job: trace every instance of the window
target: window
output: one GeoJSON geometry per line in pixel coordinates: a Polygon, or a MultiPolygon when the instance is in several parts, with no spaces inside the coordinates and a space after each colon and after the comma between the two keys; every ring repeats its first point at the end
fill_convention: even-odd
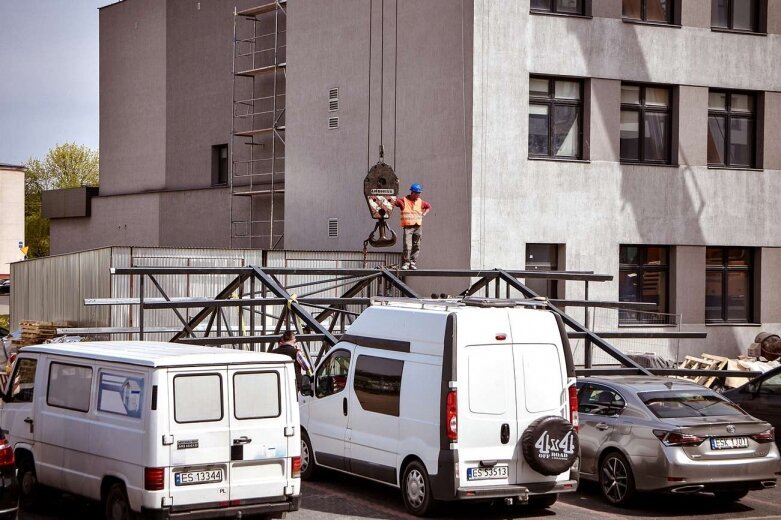
{"type": "Polygon", "coordinates": [[[98,411],[136,418],[141,418],[145,383],[142,375],[132,375],[101,371],[99,380],[98,399],[98,411]]]}
{"type": "Polygon", "coordinates": [[[750,322],[752,318],[753,250],[749,248],[721,247],[706,247],[706,323],[731,322],[750,322]]]}
{"type": "Polygon", "coordinates": [[[318,370],[315,377],[315,395],[320,398],[339,393],[346,387],[350,363],[350,353],[344,350],[340,350],[332,354],[321,366],[318,370]]]}
{"type": "Polygon", "coordinates": [[[531,0],[531,11],[548,12],[571,15],[585,15],[587,14],[585,9],[587,1],[585,0],[531,0]]]}
{"type": "Polygon", "coordinates": [[[221,185],[226,185],[228,181],[229,165],[228,148],[227,144],[212,146],[212,184],[216,186],[221,185]]]}
{"type": "Polygon", "coordinates": [[[625,19],[649,22],[673,24],[673,4],[674,0],[623,0],[623,16],[625,19]]]}
{"type": "Polygon", "coordinates": [[[755,96],[751,93],[710,90],[709,95],[708,128],[708,165],[713,166],[742,167],[755,168],[755,143],[756,125],[755,96]]]}
{"type": "Polygon", "coordinates": [[[735,405],[723,398],[715,394],[679,390],[677,391],[651,392],[642,392],[637,395],[651,411],[659,418],[708,417],[715,416],[738,416],[747,415],[735,405]]]}
{"type": "Polygon", "coordinates": [[[671,164],[671,91],[669,87],[646,86],[627,84],[622,84],[621,89],[620,138],[620,158],[622,162],[627,162],[671,164]]]}
{"type": "Polygon", "coordinates": [[[37,360],[28,358],[20,358],[16,365],[9,394],[13,402],[19,403],[24,402],[32,402],[34,393],[34,388],[37,360]]]}
{"type": "Polygon", "coordinates": [[[524,344],[523,349],[523,375],[525,402],[526,410],[532,413],[558,411],[561,406],[561,395],[554,391],[541,391],[539,389],[555,387],[566,388],[566,381],[562,373],[562,362],[560,349],[552,344],[524,344]]]}
{"type": "Polygon", "coordinates": [[[749,32],[759,32],[761,19],[760,6],[759,0],[712,0],[712,20],[711,24],[713,28],[749,32]]]}
{"type": "Polygon", "coordinates": [[[655,312],[631,311],[623,310],[619,311],[619,324],[664,324],[668,322],[667,317],[660,317],[658,313],[666,313],[668,308],[669,248],[664,246],[647,246],[623,245],[620,248],[619,285],[619,302],[637,302],[654,303],[658,306],[655,312]]]}
{"type": "Polygon", "coordinates": [[[362,408],[367,411],[399,417],[401,383],[404,363],[400,360],[395,360],[362,355],[357,358],[354,381],[354,390],[362,408]]]}
{"type": "Polygon", "coordinates": [[[609,388],[590,384],[582,387],[579,393],[579,413],[608,416],[617,415],[625,406],[625,402],[621,395],[609,388]]]}
{"type": "MultiPolygon", "coordinates": [[[[526,244],[526,271],[555,271],[559,269],[558,258],[558,251],[559,245],[555,244],[526,244]]],[[[551,299],[555,299],[559,298],[557,280],[538,279],[526,279],[526,286],[541,296],[551,299]]]]}
{"type": "Polygon", "coordinates": [[[781,394],[781,373],[780,373],[762,380],[759,389],[759,394],[776,395],[781,394]]]}
{"type": "Polygon", "coordinates": [[[581,159],[583,105],[582,100],[583,82],[579,80],[556,78],[547,78],[531,76],[530,81],[530,97],[528,151],[530,157],[543,157],[581,159]]]}
{"type": "Polygon", "coordinates": [[[223,417],[223,402],[222,379],[219,374],[195,374],[191,375],[176,375],[173,380],[174,402],[174,418],[177,423],[212,422],[221,421],[223,417]]]}
{"type": "Polygon", "coordinates": [[[91,398],[92,368],[83,366],[52,362],[49,368],[49,376],[47,394],[47,404],[54,407],[63,408],[83,412],[89,411],[91,398]]]}
{"type": "Polygon", "coordinates": [[[240,420],[278,417],[281,412],[280,381],[278,372],[247,372],[233,374],[234,398],[234,416],[240,420]]]}

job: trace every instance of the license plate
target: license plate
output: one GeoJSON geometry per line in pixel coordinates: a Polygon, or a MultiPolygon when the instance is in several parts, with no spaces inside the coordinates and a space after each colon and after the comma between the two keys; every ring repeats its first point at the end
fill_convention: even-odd
{"type": "Polygon", "coordinates": [[[496,465],[492,467],[476,467],[467,469],[467,480],[505,479],[509,477],[509,467],[506,463],[501,465],[496,465]]]}
{"type": "Polygon", "coordinates": [[[729,438],[711,438],[711,446],[713,450],[728,449],[747,448],[749,444],[747,437],[733,437],[729,438]]]}
{"type": "Polygon", "coordinates": [[[174,473],[175,485],[178,486],[193,485],[217,482],[221,482],[223,479],[223,473],[221,469],[202,471],[180,472],[174,473]]]}

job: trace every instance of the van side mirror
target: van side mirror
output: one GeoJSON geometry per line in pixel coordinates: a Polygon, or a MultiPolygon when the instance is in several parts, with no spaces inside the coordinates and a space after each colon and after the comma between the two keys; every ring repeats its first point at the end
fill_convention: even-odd
{"type": "Polygon", "coordinates": [[[301,390],[301,394],[307,396],[313,396],[314,394],[312,386],[312,381],[309,375],[304,375],[302,378],[301,390]]]}

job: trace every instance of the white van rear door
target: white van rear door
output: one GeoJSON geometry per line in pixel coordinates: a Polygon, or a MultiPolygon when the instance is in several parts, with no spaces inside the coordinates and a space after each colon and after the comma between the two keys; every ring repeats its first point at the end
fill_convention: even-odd
{"type": "Polygon", "coordinates": [[[295,426],[290,409],[296,405],[295,398],[291,393],[294,389],[283,364],[269,365],[243,366],[239,368],[229,368],[231,461],[230,466],[231,483],[230,496],[231,501],[284,496],[290,472],[290,448],[288,439],[294,436],[295,426]]]}
{"type": "Polygon", "coordinates": [[[230,474],[229,469],[231,439],[230,435],[229,380],[227,365],[196,368],[169,369],[168,375],[170,415],[169,422],[169,435],[164,436],[164,442],[170,442],[171,463],[168,481],[174,507],[183,505],[228,503],[229,499],[230,474]]]}
{"type": "Polygon", "coordinates": [[[462,487],[477,487],[508,484],[516,481],[516,470],[515,457],[519,433],[517,429],[514,361],[512,345],[505,343],[483,345],[470,345],[465,347],[458,363],[458,439],[460,483],[462,487]]]}

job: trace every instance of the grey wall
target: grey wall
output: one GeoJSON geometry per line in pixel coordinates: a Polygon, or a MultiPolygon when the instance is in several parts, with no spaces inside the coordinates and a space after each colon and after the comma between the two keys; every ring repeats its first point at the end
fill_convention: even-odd
{"type": "MultiPolygon", "coordinates": [[[[396,1],[373,2],[370,42],[370,2],[363,0],[344,0],[339,2],[290,0],[289,4],[288,119],[285,245],[289,248],[358,250],[373,226],[362,192],[362,182],[370,166],[377,161],[380,141],[385,145],[386,161],[395,168],[404,194],[413,181],[424,185],[424,197],[434,208],[425,220],[422,266],[463,267],[468,264],[469,137],[471,66],[471,2],[400,0],[396,1]],[[340,88],[340,129],[327,130],[328,88],[340,88]],[[327,238],[328,217],[340,219],[340,238],[327,238]],[[384,72],[381,58],[383,17],[384,4],[384,72]],[[381,141],[381,99],[384,103],[381,141]]],[[[400,232],[397,211],[392,218],[393,228],[400,232]]]]}
{"type": "Polygon", "coordinates": [[[111,5],[100,10],[100,151],[101,195],[132,193],[163,188],[165,184],[166,104],[166,4],[157,0],[132,0],[111,5]]]}

